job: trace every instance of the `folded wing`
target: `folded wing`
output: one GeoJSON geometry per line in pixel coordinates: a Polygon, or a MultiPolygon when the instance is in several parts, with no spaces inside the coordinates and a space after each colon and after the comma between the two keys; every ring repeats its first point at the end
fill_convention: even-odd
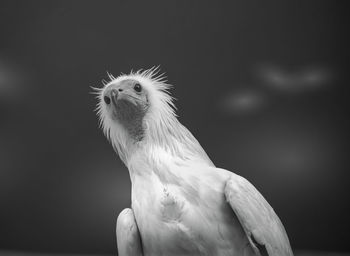
{"type": "Polygon", "coordinates": [[[261,194],[257,190],[253,185],[244,178],[238,175],[232,174],[226,184],[225,189],[225,195],[228,202],[237,216],[253,248],[257,254],[262,254],[265,249],[269,256],[293,256],[287,234],[280,220],[273,209],[261,194]]]}
{"type": "Polygon", "coordinates": [[[117,228],[116,232],[117,234],[117,238],[118,256],[143,256],[141,241],[139,232],[134,216],[132,209],[126,207],[119,215],[117,221],[117,228]]]}

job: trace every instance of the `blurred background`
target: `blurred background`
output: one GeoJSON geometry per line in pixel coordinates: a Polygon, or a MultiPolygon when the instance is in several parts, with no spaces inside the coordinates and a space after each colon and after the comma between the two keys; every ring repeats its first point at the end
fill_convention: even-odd
{"type": "Polygon", "coordinates": [[[84,254],[116,254],[115,224],[118,213],[124,208],[130,206],[130,184],[128,172],[100,131],[94,110],[96,102],[90,86],[102,87],[101,79],[107,79],[107,71],[116,76],[122,72],[160,65],[174,88],[171,93],[175,97],[180,121],[192,131],[217,166],[231,170],[247,178],[261,191],[283,221],[296,255],[317,255],[350,252],[349,243],[349,166],[348,121],[349,95],[347,69],[349,63],[347,15],[345,5],[338,1],[78,1],[2,1],[0,6],[0,255],[19,255],[23,253],[84,254]]]}

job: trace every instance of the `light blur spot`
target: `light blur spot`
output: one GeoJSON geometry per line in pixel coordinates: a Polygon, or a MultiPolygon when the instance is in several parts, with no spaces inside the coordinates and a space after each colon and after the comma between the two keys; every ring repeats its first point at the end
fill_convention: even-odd
{"type": "Polygon", "coordinates": [[[16,102],[19,98],[23,96],[24,94],[23,88],[20,88],[22,83],[25,78],[25,74],[23,73],[21,68],[10,60],[0,57],[0,102],[16,102]]]}
{"type": "Polygon", "coordinates": [[[229,92],[228,94],[224,96],[220,102],[220,108],[224,113],[233,114],[247,114],[261,110],[265,102],[265,98],[262,93],[252,89],[243,89],[229,92]]]}
{"type": "Polygon", "coordinates": [[[302,92],[311,90],[315,90],[323,87],[332,80],[333,76],[330,70],[320,67],[306,67],[295,70],[290,70],[270,65],[266,65],[259,68],[258,72],[258,76],[263,80],[263,83],[270,87],[281,91],[292,92],[302,92]]]}

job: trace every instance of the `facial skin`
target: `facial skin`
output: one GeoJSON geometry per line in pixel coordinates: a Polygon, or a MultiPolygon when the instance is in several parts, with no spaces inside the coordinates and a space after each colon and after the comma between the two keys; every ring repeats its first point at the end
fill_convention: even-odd
{"type": "Polygon", "coordinates": [[[144,132],[143,119],[147,111],[149,104],[146,90],[143,87],[138,81],[129,79],[128,80],[124,80],[116,84],[110,84],[105,90],[103,94],[103,100],[109,113],[110,118],[121,124],[128,132],[132,139],[136,141],[142,140],[144,132]]]}

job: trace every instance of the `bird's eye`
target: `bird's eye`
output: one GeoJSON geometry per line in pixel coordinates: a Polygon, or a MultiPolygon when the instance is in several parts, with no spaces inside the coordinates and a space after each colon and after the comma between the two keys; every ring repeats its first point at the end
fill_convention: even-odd
{"type": "Polygon", "coordinates": [[[137,82],[134,86],[134,90],[137,92],[141,92],[142,88],[140,84],[138,83],[137,82]]]}

